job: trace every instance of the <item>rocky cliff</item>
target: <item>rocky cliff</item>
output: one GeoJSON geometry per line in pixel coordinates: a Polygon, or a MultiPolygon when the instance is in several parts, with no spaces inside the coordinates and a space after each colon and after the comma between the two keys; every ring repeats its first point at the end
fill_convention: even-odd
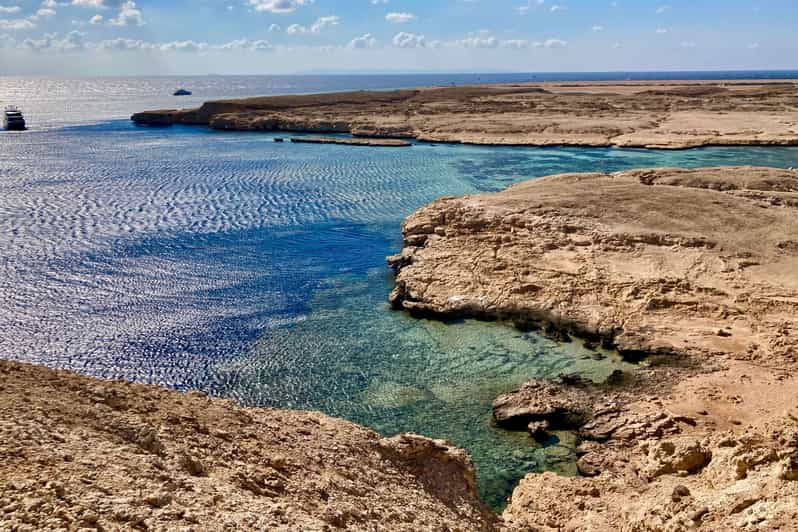
{"type": "Polygon", "coordinates": [[[425,88],[408,90],[270,97],[208,102],[198,109],[141,112],[132,117],[134,122],[144,125],[188,124],[209,126],[216,129],[250,131],[289,131],[323,133],[349,133],[356,136],[391,138],[413,138],[423,141],[507,145],[555,145],[645,147],[674,149],[708,145],[798,145],[798,89],[793,82],[738,82],[556,83],[425,88]]]}
{"type": "Polygon", "coordinates": [[[476,498],[473,466],[465,453],[443,442],[412,435],[382,438],[371,430],[317,413],[243,408],[230,401],[213,399],[196,392],[183,394],[156,387],[98,380],[39,367],[0,361],[0,529],[12,531],[69,530],[391,530],[493,530],[497,520],[476,498]]]}
{"type": "Polygon", "coordinates": [[[495,400],[494,417],[499,425],[545,439],[548,429],[571,430],[577,433],[580,478],[563,478],[548,474],[527,476],[516,490],[504,516],[509,525],[532,530],[793,530],[798,514],[798,377],[798,172],[764,168],[721,168],[685,170],[667,169],[560,175],[518,184],[501,193],[442,199],[414,213],[403,224],[404,249],[388,261],[398,273],[391,304],[418,315],[512,320],[520,327],[617,348],[624,356],[643,361],[637,371],[597,385],[569,376],[557,382],[534,381],[495,400]]]}

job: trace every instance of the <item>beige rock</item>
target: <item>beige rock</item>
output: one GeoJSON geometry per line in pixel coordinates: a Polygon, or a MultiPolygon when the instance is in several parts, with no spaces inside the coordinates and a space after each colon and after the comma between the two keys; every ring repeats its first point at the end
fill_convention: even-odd
{"type": "Polygon", "coordinates": [[[89,528],[107,530],[330,530],[494,530],[499,520],[476,499],[474,469],[465,453],[447,443],[409,435],[386,440],[371,430],[317,413],[245,408],[197,393],[182,394],[156,387],[103,381],[29,365],[0,361],[0,530],[52,530],[89,528]]]}
{"type": "Polygon", "coordinates": [[[208,125],[213,128],[258,131],[298,131],[318,133],[350,133],[357,136],[388,138],[415,138],[422,141],[507,145],[565,145],[646,147],[673,149],[709,145],[798,145],[798,92],[793,81],[673,81],[668,82],[556,83],[425,88],[420,89],[270,97],[208,102],[198,109],[154,111],[135,114],[132,118],[138,124],[165,125],[176,123],[208,125]]]}
{"type": "Polygon", "coordinates": [[[497,399],[498,413],[504,419],[534,420],[535,413],[551,411],[584,393],[588,407],[583,425],[577,427],[579,470],[589,478],[563,478],[548,473],[527,475],[515,490],[504,516],[507,523],[523,530],[635,531],[732,530],[793,530],[798,519],[798,482],[792,481],[798,440],[798,384],[796,373],[798,302],[798,245],[798,171],[761,168],[665,169],[554,176],[516,185],[501,193],[441,199],[411,215],[403,224],[404,249],[388,261],[398,273],[391,303],[418,316],[499,318],[561,336],[578,336],[619,349],[627,358],[644,360],[638,370],[600,385],[568,387],[562,383],[541,385],[538,381],[497,399]],[[535,392],[554,389],[551,396],[535,392]]]}

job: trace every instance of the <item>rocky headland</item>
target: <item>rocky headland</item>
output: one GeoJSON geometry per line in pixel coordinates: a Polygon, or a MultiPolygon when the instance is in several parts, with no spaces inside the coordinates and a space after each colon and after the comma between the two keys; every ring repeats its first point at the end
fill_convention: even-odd
{"type": "Polygon", "coordinates": [[[493,402],[496,423],[543,440],[549,430],[574,430],[578,436],[579,478],[530,474],[516,488],[504,516],[506,525],[528,530],[794,530],[798,509],[798,253],[798,171],[739,167],[688,170],[662,169],[550,176],[516,185],[500,193],[441,199],[411,215],[403,225],[404,249],[388,261],[398,273],[391,303],[416,315],[447,319],[467,317],[504,320],[569,341],[574,339],[618,349],[624,357],[643,362],[634,374],[614,374],[606,383],[594,384],[568,375],[557,381],[533,381],[493,402]]]}
{"type": "Polygon", "coordinates": [[[422,141],[477,144],[542,146],[553,145],[638,147],[678,149],[710,145],[798,145],[798,83],[790,81],[692,81],[678,82],[659,82],[549,83],[426,88],[390,91],[366,91],[326,94],[267,97],[207,102],[197,109],[148,111],[132,115],[136,124],[161,126],[175,124],[201,125],[221,130],[254,131],[277,131],[350,134],[356,137],[414,139],[422,141]]]}

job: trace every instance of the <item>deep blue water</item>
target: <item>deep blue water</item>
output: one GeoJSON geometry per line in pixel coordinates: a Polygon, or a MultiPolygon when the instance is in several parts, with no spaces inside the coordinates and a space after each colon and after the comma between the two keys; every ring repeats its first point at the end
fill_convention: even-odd
{"type": "Polygon", "coordinates": [[[330,145],[276,144],[270,134],[226,133],[179,127],[164,130],[138,129],[124,120],[0,135],[0,337],[0,357],[77,370],[91,375],[161,384],[179,389],[196,388],[254,405],[314,409],[370,425],[386,435],[406,430],[449,439],[469,450],[478,466],[482,494],[496,506],[525,472],[547,469],[573,473],[573,449],[565,434],[540,447],[526,436],[493,429],[490,422],[490,400],[531,377],[576,371],[599,380],[623,364],[610,354],[600,360],[577,344],[562,345],[497,324],[470,322],[447,324],[415,319],[389,309],[386,302],[393,281],[383,259],[401,248],[400,222],[410,212],[440,196],[499,190],[514,182],[559,172],[610,171],[649,166],[764,165],[781,167],[798,166],[798,148],[712,148],[674,152],[617,149],[480,147],[419,144],[407,149],[357,148],[330,145]]]}

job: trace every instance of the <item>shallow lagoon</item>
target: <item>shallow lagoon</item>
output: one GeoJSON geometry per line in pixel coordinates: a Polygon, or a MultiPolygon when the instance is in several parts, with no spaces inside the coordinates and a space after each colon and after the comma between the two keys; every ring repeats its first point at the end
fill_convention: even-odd
{"type": "Polygon", "coordinates": [[[478,466],[481,492],[496,507],[523,473],[544,468],[573,472],[570,442],[554,439],[541,449],[525,435],[495,430],[490,423],[490,400],[530,378],[576,371],[600,380],[621,364],[611,356],[599,359],[576,344],[561,345],[496,323],[425,321],[390,310],[385,302],[393,281],[383,259],[400,248],[400,222],[406,214],[440,196],[499,190],[517,181],[559,172],[608,171],[647,166],[698,166],[744,164],[798,167],[798,148],[714,148],[675,152],[606,149],[500,148],[422,144],[403,150],[336,146],[276,144],[269,134],[222,133],[179,127],[166,130],[136,129],[123,121],[2,137],[0,147],[0,247],[0,357],[43,363],[102,377],[124,378],[182,389],[199,388],[253,405],[316,409],[369,425],[386,434],[407,430],[449,439],[469,450],[478,466]]]}

